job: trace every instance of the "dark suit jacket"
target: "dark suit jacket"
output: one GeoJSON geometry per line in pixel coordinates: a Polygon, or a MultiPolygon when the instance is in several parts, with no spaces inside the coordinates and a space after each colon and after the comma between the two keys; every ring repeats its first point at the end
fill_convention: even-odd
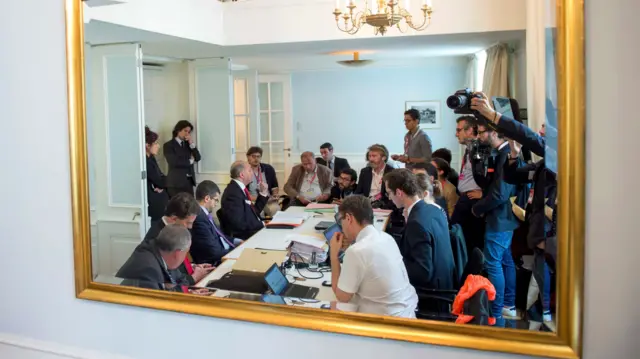
{"type": "MultiPolygon", "coordinates": [[[[350,168],[350,166],[347,160],[345,159],[334,156],[334,162],[333,177],[338,178],[342,170],[350,168]]],[[[321,157],[316,158],[317,163],[324,166],[329,167],[328,163],[321,157]]]]}
{"type": "Polygon", "coordinates": [[[196,182],[194,166],[189,162],[192,155],[194,158],[194,163],[200,161],[201,156],[197,148],[191,149],[187,143],[183,140],[183,146],[180,145],[175,138],[167,142],[163,146],[163,154],[167,161],[169,167],[167,179],[167,187],[176,188],[182,188],[195,186],[196,182]]]}
{"type": "Polygon", "coordinates": [[[162,172],[159,167],[156,158],[153,156],[147,156],[146,162],[147,168],[147,190],[148,212],[148,216],[155,220],[159,219],[163,216],[167,204],[169,200],[169,196],[167,190],[166,176],[162,172]],[[153,189],[160,189],[164,191],[158,193],[153,189]]]}
{"type": "Polygon", "coordinates": [[[279,186],[275,170],[271,165],[263,163],[260,164],[261,171],[265,174],[265,178],[269,189],[271,192],[271,189],[279,187],[279,186]]]}
{"type": "Polygon", "coordinates": [[[419,200],[414,206],[409,214],[400,245],[401,253],[406,267],[410,282],[413,286],[431,289],[455,289],[455,266],[447,220],[442,210],[419,200]]]}
{"type": "Polygon", "coordinates": [[[202,208],[196,217],[191,230],[192,242],[190,252],[194,262],[198,264],[207,263],[214,265],[216,265],[221,261],[222,257],[229,252],[225,249],[218,234],[215,229],[214,224],[210,221],[208,216],[202,208]]]}
{"type": "Polygon", "coordinates": [[[515,194],[515,185],[508,183],[504,180],[504,167],[507,162],[510,149],[509,145],[505,145],[501,150],[495,150],[489,160],[487,174],[488,186],[483,189],[483,198],[478,201],[472,208],[473,212],[476,216],[484,216],[486,221],[486,230],[494,232],[514,231],[518,226],[518,221],[513,212],[510,197],[515,194]]]}
{"type": "Polygon", "coordinates": [[[174,282],[174,279],[166,268],[157,249],[152,241],[145,241],[138,245],[130,257],[118,271],[116,277],[124,279],[122,285],[134,286],[142,288],[155,289],[165,289],[165,285],[174,282]]]}
{"type": "MultiPolygon", "coordinates": [[[[184,262],[176,269],[174,270],[169,270],[169,272],[177,284],[182,285],[195,285],[195,280],[189,275],[184,262]]],[[[152,223],[151,226],[143,239],[143,243],[149,244],[157,237],[160,232],[165,226],[164,220],[159,220],[152,223]]]]}
{"type": "Polygon", "coordinates": [[[228,231],[230,236],[234,238],[247,239],[264,227],[262,222],[259,218],[259,214],[268,202],[268,198],[259,194],[254,205],[255,211],[247,201],[251,201],[246,196],[244,192],[234,180],[231,180],[225,189],[221,201],[221,206],[223,218],[219,218],[221,222],[224,222],[224,228],[228,231]]]}
{"type": "MultiPolygon", "coordinates": [[[[358,179],[357,188],[356,186],[355,194],[359,194],[369,198],[373,176],[373,169],[368,166],[361,170],[358,179]]],[[[382,208],[394,208],[393,204],[388,197],[386,191],[386,187],[384,181],[383,181],[381,190],[382,194],[381,198],[382,208]]],[[[384,175],[392,171],[393,167],[387,164],[384,169],[384,175]]]]}

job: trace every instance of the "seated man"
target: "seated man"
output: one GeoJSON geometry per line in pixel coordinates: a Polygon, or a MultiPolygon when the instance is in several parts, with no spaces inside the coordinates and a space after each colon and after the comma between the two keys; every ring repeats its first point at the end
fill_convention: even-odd
{"type": "MultiPolygon", "coordinates": [[[[160,220],[153,222],[145,236],[143,242],[149,242],[154,240],[165,226],[172,224],[176,224],[182,226],[187,229],[191,229],[197,214],[200,209],[197,202],[191,194],[185,192],[181,192],[172,197],[169,201],[165,210],[165,215],[160,220]]],[[[186,256],[183,263],[175,270],[169,270],[177,284],[192,285],[196,283],[206,276],[213,268],[210,264],[200,264],[193,266],[186,256]]]]}
{"type": "Polygon", "coordinates": [[[180,224],[169,224],[162,229],[156,238],[150,241],[143,241],[136,249],[115,275],[125,280],[121,284],[125,285],[151,289],[183,290],[180,286],[185,283],[178,283],[173,275],[186,258],[191,244],[191,236],[187,228],[180,224]]]}
{"type": "Polygon", "coordinates": [[[263,152],[262,148],[255,146],[249,148],[246,154],[248,163],[250,164],[253,174],[251,183],[247,186],[253,202],[257,199],[259,190],[259,184],[265,182],[272,195],[277,196],[279,190],[279,186],[275,170],[271,165],[261,162],[263,152]]]}
{"type": "Polygon", "coordinates": [[[332,175],[331,170],[327,167],[316,163],[313,152],[308,151],[301,154],[301,163],[293,167],[287,183],[285,184],[284,191],[292,200],[291,205],[305,206],[312,202],[323,202],[328,200],[330,195],[332,184],[332,175]]]}
{"type": "Polygon", "coordinates": [[[213,181],[205,180],[198,184],[196,191],[196,199],[201,207],[196,217],[191,230],[192,238],[192,244],[190,253],[195,263],[207,263],[213,265],[217,265],[225,255],[237,245],[241,244],[243,240],[227,238],[221,230],[216,225],[211,214],[220,200],[220,189],[213,181]]]}
{"type": "Polygon", "coordinates": [[[366,158],[368,162],[368,166],[364,168],[360,171],[359,180],[356,189],[355,194],[360,194],[370,199],[374,208],[391,208],[390,202],[387,197],[383,181],[383,176],[394,168],[387,164],[388,156],[388,151],[384,145],[378,144],[374,144],[368,148],[366,158]]]}
{"type": "Polygon", "coordinates": [[[420,287],[430,289],[454,289],[455,273],[455,267],[447,220],[442,210],[421,200],[419,195],[420,191],[416,177],[409,169],[398,169],[386,175],[384,179],[386,184],[389,197],[398,208],[405,208],[407,221],[400,245],[400,249],[411,284],[415,287],[420,287]]]}
{"type": "Polygon", "coordinates": [[[328,202],[339,204],[341,203],[343,199],[351,195],[355,192],[357,180],[357,174],[354,169],[348,168],[344,168],[340,173],[336,184],[332,188],[330,197],[328,202]]]}
{"type": "Polygon", "coordinates": [[[334,150],[332,144],[327,142],[321,145],[320,148],[321,157],[316,158],[316,162],[321,165],[328,167],[332,170],[333,176],[337,179],[339,177],[342,170],[350,168],[350,166],[347,160],[333,155],[334,150]]]}
{"type": "Polygon", "coordinates": [[[395,240],[388,234],[377,230],[373,225],[374,221],[373,209],[369,199],[363,196],[355,195],[345,199],[338,209],[343,233],[335,233],[330,242],[331,284],[338,302],[351,302],[358,305],[358,312],[409,318],[415,318],[415,311],[417,306],[418,298],[415,290],[409,282],[406,269],[402,262],[402,258],[395,240]],[[339,253],[344,241],[355,242],[346,250],[342,265],[339,260],[339,253]]]}
{"type": "Polygon", "coordinates": [[[230,236],[244,240],[247,239],[265,226],[259,215],[268,201],[269,192],[267,184],[263,182],[259,185],[259,193],[254,205],[252,202],[247,187],[252,181],[253,172],[250,165],[244,161],[235,161],[230,168],[230,175],[232,179],[225,189],[222,196],[221,211],[222,216],[219,219],[230,236]]]}

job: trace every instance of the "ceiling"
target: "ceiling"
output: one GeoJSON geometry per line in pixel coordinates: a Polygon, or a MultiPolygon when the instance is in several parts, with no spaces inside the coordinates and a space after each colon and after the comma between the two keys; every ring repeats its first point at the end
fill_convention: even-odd
{"type": "Polygon", "coordinates": [[[373,59],[377,62],[409,62],[430,57],[446,57],[467,55],[480,51],[498,42],[507,42],[518,48],[525,45],[525,30],[514,31],[437,35],[422,35],[308,42],[249,45],[237,46],[222,46],[190,40],[92,20],[85,27],[85,40],[92,44],[102,44],[132,42],[140,42],[146,55],[158,56],[179,59],[193,59],[213,57],[232,57],[234,62],[255,68],[266,67],[294,68],[307,67],[312,68],[338,66],[334,63],[339,60],[348,60],[352,58],[351,51],[361,51],[360,59],[373,59]]]}

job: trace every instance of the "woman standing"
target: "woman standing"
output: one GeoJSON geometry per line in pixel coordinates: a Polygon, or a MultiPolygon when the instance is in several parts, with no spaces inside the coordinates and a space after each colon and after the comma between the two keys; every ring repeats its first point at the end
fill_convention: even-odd
{"type": "Polygon", "coordinates": [[[159,167],[155,157],[159,149],[158,134],[145,127],[145,142],[146,156],[147,178],[147,190],[148,214],[152,222],[160,220],[164,214],[166,206],[169,200],[169,196],[166,190],[167,187],[166,178],[159,167]]]}

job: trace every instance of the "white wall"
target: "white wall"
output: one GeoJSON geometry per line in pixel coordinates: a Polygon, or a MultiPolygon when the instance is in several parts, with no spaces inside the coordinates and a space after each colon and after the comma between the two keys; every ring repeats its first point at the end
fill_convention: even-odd
{"type": "MultiPolygon", "coordinates": [[[[55,351],[60,345],[106,353],[115,353],[138,358],[179,358],[192,346],[216,351],[216,357],[242,357],[281,358],[283,347],[274,344],[274,338],[282,338],[288,352],[303,353],[309,359],[330,357],[474,359],[518,359],[526,357],[371,339],[194,316],[78,300],[74,298],[70,205],[63,10],[60,2],[44,0],[6,2],[0,15],[0,42],[4,47],[0,60],[0,121],[7,136],[0,143],[2,172],[0,226],[3,249],[0,253],[0,273],[14,273],[21,267],[20,276],[10,278],[3,289],[0,310],[0,332],[46,342],[29,342],[25,344],[55,351]],[[42,61],[42,52],[47,54],[47,61],[42,61]],[[165,337],[171,339],[171,345],[166,345],[165,337]]],[[[635,173],[636,151],[624,151],[621,146],[634,143],[640,130],[637,119],[627,115],[623,104],[636,102],[638,78],[636,63],[640,50],[632,34],[640,32],[640,23],[634,19],[640,5],[636,0],[587,0],[588,118],[587,246],[584,359],[636,359],[640,344],[637,339],[639,316],[636,306],[640,283],[637,279],[637,257],[640,252],[635,218],[640,209],[639,201],[629,197],[637,186],[637,174],[611,177],[622,168],[635,173]]],[[[14,345],[3,333],[0,337],[0,357],[16,359],[56,357],[45,353],[41,355],[14,345]]],[[[94,358],[98,355],[79,353],[77,357],[94,358]]]]}
{"type": "Polygon", "coordinates": [[[382,143],[393,153],[402,153],[404,149],[404,136],[406,132],[403,121],[406,101],[439,101],[442,125],[440,129],[425,129],[432,141],[433,149],[446,147],[457,153],[458,144],[455,135],[455,114],[446,107],[446,98],[457,90],[464,87],[466,66],[468,61],[467,57],[454,57],[450,58],[425,58],[421,67],[396,67],[350,68],[334,71],[309,71],[292,73],[292,87],[294,127],[298,151],[312,150],[318,154],[320,145],[325,142],[331,142],[338,156],[356,156],[363,160],[367,147],[375,143],[382,143]]]}

